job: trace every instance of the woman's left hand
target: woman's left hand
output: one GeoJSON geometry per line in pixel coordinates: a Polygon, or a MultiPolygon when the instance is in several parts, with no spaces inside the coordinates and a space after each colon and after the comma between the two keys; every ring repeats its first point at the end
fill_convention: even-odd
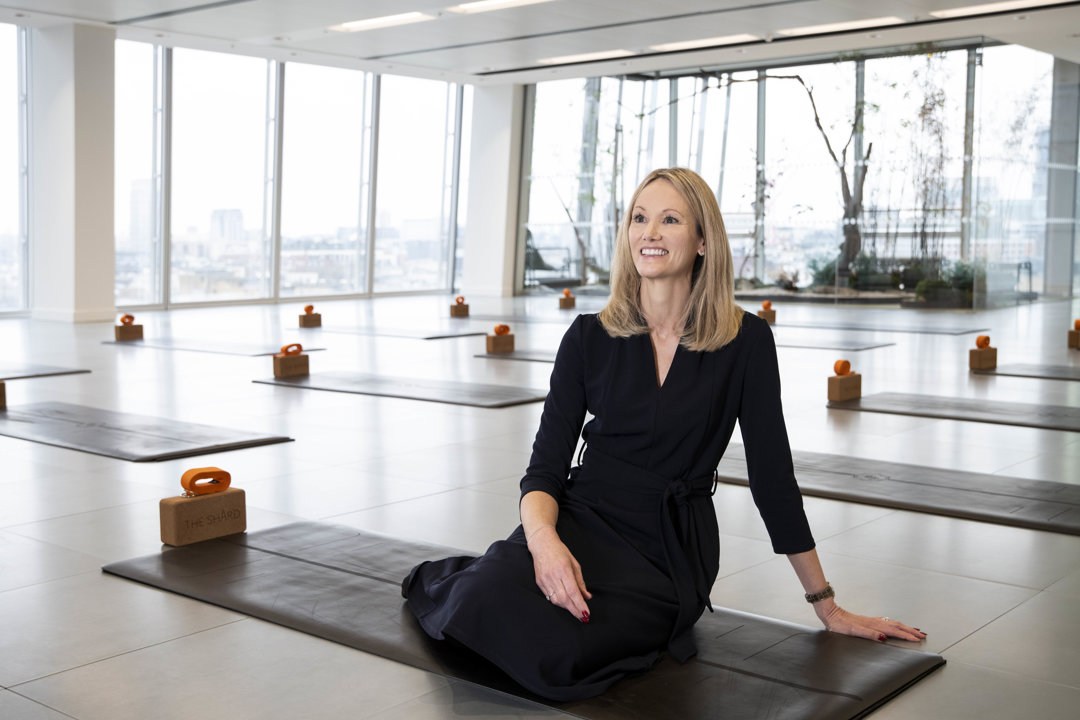
{"type": "Polygon", "coordinates": [[[834,602],[827,600],[815,604],[814,608],[819,618],[829,631],[885,642],[889,637],[909,641],[918,642],[924,640],[927,635],[917,628],[911,627],[897,620],[886,617],[874,617],[859,615],[846,611],[834,602]]]}

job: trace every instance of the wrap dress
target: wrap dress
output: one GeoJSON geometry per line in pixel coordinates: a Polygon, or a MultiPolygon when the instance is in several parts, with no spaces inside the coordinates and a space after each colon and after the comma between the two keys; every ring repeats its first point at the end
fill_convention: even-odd
{"type": "Polygon", "coordinates": [[[529,465],[521,483],[522,495],[537,490],[551,494],[560,503],[556,531],[580,564],[585,583],[592,595],[588,625],[547,601],[535,580],[533,564],[521,525],[479,557],[461,556],[421,563],[403,580],[402,592],[423,629],[433,638],[455,640],[496,664],[526,689],[555,701],[568,701],[598,695],[623,677],[649,669],[665,651],[681,663],[696,653],[691,628],[709,604],[709,592],[719,570],[719,534],[712,499],[716,468],[738,421],[742,433],[752,494],[777,554],[801,553],[815,547],[795,478],[781,405],[779,375],[774,341],[768,323],[746,312],[736,339],[717,351],[697,352],[678,347],[663,385],[659,384],[649,335],[612,339],[594,315],[578,315],[561,342],[529,465]],[[578,464],[571,467],[580,434],[586,445],[578,464]]]}

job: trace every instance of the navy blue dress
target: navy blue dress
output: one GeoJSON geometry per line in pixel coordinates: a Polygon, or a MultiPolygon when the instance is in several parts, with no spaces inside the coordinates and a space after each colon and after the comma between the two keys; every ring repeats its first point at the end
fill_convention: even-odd
{"type": "Polygon", "coordinates": [[[716,469],[738,420],[742,432],[752,493],[777,553],[800,553],[814,548],[794,473],[781,406],[779,374],[772,331],[764,320],[746,312],[737,338],[719,351],[697,353],[678,346],[663,386],[658,386],[652,345],[648,335],[611,339],[594,315],[580,315],[565,334],[559,349],[529,467],[521,482],[522,494],[537,490],[549,493],[559,502],[558,535],[579,562],[589,592],[590,622],[584,625],[565,610],[549,603],[536,584],[532,560],[520,525],[505,541],[495,541],[481,557],[463,556],[422,563],[402,583],[409,605],[425,631],[436,639],[452,638],[493,662],[529,691],[560,702],[598,695],[624,676],[649,669],[665,650],[681,663],[696,653],[691,628],[709,604],[708,594],[719,569],[719,535],[711,497],[716,469]],[[587,445],[581,464],[570,468],[580,432],[587,445]],[[594,417],[582,427],[587,412],[594,417]]]}

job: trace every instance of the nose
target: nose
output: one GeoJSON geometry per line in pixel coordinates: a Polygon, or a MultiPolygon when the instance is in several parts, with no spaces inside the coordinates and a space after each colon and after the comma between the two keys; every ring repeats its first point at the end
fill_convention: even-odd
{"type": "Polygon", "coordinates": [[[643,235],[643,239],[651,239],[658,238],[660,234],[660,223],[655,219],[650,219],[646,224],[643,235]]]}

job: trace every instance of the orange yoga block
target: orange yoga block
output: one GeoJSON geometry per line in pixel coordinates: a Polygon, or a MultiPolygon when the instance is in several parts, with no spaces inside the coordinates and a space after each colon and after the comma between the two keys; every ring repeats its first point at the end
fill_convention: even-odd
{"type": "Polygon", "coordinates": [[[839,359],[834,364],[834,375],[828,378],[828,402],[841,402],[861,397],[861,375],[851,371],[851,363],[845,359],[839,359]]]}
{"type": "Polygon", "coordinates": [[[302,347],[298,342],[282,347],[282,353],[273,355],[273,365],[274,377],[290,377],[310,374],[309,369],[309,358],[307,354],[302,353],[302,347]]]}
{"type": "Polygon", "coordinates": [[[457,296],[453,304],[450,305],[450,317],[469,317],[469,305],[465,302],[465,298],[462,296],[457,296]]]}
{"type": "Polygon", "coordinates": [[[969,351],[969,369],[974,370],[984,370],[995,369],[997,364],[997,349],[990,346],[990,337],[986,335],[981,335],[976,338],[976,347],[969,351]]]}
{"type": "Polygon", "coordinates": [[[130,341],[143,339],[143,326],[134,324],[134,316],[125,313],[120,319],[120,323],[114,327],[114,337],[116,341],[130,341]]]}
{"type": "Polygon", "coordinates": [[[246,504],[244,491],[230,486],[231,478],[228,472],[215,467],[189,469],[182,477],[183,495],[162,499],[159,504],[161,542],[174,546],[181,546],[243,532],[246,530],[246,504]]]}
{"type": "Polygon", "coordinates": [[[574,296],[569,288],[563,288],[562,295],[559,299],[559,309],[574,309],[576,306],[576,297],[574,296]]]}
{"type": "Polygon", "coordinates": [[[772,305],[771,301],[767,300],[762,302],[762,308],[757,312],[757,316],[767,321],[770,325],[775,324],[776,316],[776,311],[772,309],[772,305]]]}
{"type": "Polygon", "coordinates": [[[299,327],[309,328],[314,327],[321,327],[321,314],[314,312],[314,305],[307,305],[304,309],[304,314],[299,315],[299,327]]]}

